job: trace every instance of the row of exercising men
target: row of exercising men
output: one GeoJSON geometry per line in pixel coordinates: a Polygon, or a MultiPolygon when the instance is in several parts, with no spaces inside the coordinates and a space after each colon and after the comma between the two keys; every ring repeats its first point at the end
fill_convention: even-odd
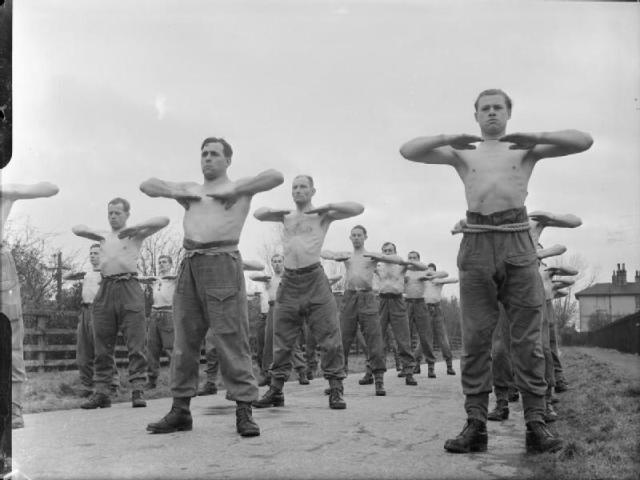
{"type": "MultiPolygon", "coordinates": [[[[535,246],[529,230],[525,201],[529,179],[537,160],[580,152],[589,148],[593,141],[588,134],[574,130],[554,132],[506,134],[506,125],[512,113],[512,101],[505,92],[493,89],[481,92],[473,105],[482,136],[462,134],[415,138],[401,147],[400,154],[409,160],[430,164],[447,164],[455,168],[465,187],[468,208],[458,260],[462,314],[463,347],[461,377],[468,421],[460,434],[444,444],[450,453],[487,450],[486,424],[491,386],[491,337],[498,321],[498,304],[502,302],[509,322],[516,381],[523,400],[527,428],[526,445],[530,451],[556,451],[563,442],[547,428],[544,418],[545,379],[541,337],[543,299],[535,246]]],[[[283,183],[283,174],[273,170],[233,182],[226,174],[232,158],[231,147],[223,139],[207,138],[201,146],[201,164],[205,183],[174,183],[151,178],[141,184],[141,190],[149,196],[175,199],[185,208],[184,225],[186,255],[179,270],[173,302],[175,337],[171,366],[172,409],[164,418],[147,426],[148,431],[160,433],[192,429],[189,401],[196,393],[200,346],[207,330],[213,327],[222,376],[231,398],[236,401],[236,428],[242,436],[260,435],[251,413],[251,402],[257,401],[258,387],[252,374],[244,280],[238,242],[253,196],[283,183]]],[[[342,381],[346,374],[335,301],[319,262],[324,239],[331,222],[361,214],[364,208],[355,202],[333,203],[315,208],[310,201],[315,193],[312,177],[297,176],[291,189],[296,210],[259,208],[253,215],[259,220],[284,223],[284,272],[274,307],[274,356],[270,391],[276,402],[291,368],[291,350],[299,333],[303,314],[322,350],[321,367],[330,385],[329,406],[345,409],[342,381]]],[[[135,282],[135,261],[143,239],[167,225],[168,219],[160,216],[132,227],[124,226],[129,215],[128,205],[118,199],[109,203],[110,232],[74,227],[74,233],[100,242],[103,256],[101,268],[103,279],[93,307],[96,329],[101,322],[108,331],[145,329],[139,317],[143,309],[141,290],[135,282]]],[[[107,393],[112,374],[113,343],[104,352],[96,351],[96,380],[98,393],[107,393]]],[[[127,341],[130,360],[130,381],[135,384],[144,378],[135,357],[138,344],[127,341]]]]}

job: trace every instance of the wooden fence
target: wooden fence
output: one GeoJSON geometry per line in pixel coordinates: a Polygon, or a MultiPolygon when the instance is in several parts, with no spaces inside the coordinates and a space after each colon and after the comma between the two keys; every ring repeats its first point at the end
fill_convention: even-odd
{"type": "Polygon", "coordinates": [[[567,332],[562,335],[563,344],[570,346],[593,346],[616,349],[622,352],[640,354],[640,311],[619,319],[597,330],[585,332],[567,332]]]}
{"type": "MultiPolygon", "coordinates": [[[[25,334],[24,347],[25,363],[28,371],[35,371],[76,369],[76,336],[79,312],[74,311],[29,310],[24,312],[25,334]]],[[[259,313],[259,297],[251,297],[248,304],[249,308],[250,337],[252,349],[255,353],[255,326],[259,313]]],[[[115,357],[119,367],[126,366],[128,362],[126,347],[121,333],[119,333],[116,344],[115,357]]],[[[461,345],[460,337],[449,337],[452,350],[459,350],[461,345]]],[[[355,341],[349,354],[359,355],[363,352],[355,341]]],[[[162,365],[168,364],[169,359],[164,355],[160,360],[162,365]]],[[[336,299],[340,305],[342,294],[336,293],[336,299]]],[[[204,350],[201,351],[201,363],[205,363],[204,350]]],[[[436,340],[433,348],[439,350],[439,346],[436,340]]]]}

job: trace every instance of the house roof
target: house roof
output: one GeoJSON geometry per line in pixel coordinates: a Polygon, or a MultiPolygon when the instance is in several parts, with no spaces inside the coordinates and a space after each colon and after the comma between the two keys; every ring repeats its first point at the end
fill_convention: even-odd
{"type": "Polygon", "coordinates": [[[622,285],[614,285],[611,283],[598,283],[593,285],[574,294],[576,298],[583,296],[601,296],[640,295],[640,282],[633,282],[622,285]]]}

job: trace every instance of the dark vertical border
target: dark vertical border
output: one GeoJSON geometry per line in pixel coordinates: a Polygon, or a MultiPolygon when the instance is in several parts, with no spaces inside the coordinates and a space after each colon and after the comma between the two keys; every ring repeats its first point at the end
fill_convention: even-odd
{"type": "Polygon", "coordinates": [[[12,156],[12,0],[0,0],[0,168],[4,168],[9,162],[12,156]]]}
{"type": "Polygon", "coordinates": [[[11,471],[12,467],[11,463],[12,445],[11,414],[11,357],[12,353],[11,344],[11,327],[9,319],[4,314],[0,313],[0,475],[3,475],[11,471]]]}

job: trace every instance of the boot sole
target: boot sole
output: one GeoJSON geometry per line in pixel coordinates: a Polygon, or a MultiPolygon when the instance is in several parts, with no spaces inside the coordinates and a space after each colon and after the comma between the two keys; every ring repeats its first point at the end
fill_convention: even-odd
{"type": "Polygon", "coordinates": [[[79,408],[88,410],[92,409],[105,408],[110,408],[111,406],[111,404],[107,405],[91,406],[82,406],[79,408]]]}
{"type": "Polygon", "coordinates": [[[503,414],[499,417],[495,416],[495,417],[488,416],[487,419],[490,421],[498,421],[507,420],[509,417],[509,412],[503,414]]]}
{"type": "Polygon", "coordinates": [[[375,394],[377,396],[386,396],[386,391],[384,392],[380,392],[376,391],[375,394]]]}
{"type": "Polygon", "coordinates": [[[144,403],[134,403],[132,404],[132,408],[142,408],[147,406],[146,402],[144,403]]]}
{"type": "Polygon", "coordinates": [[[246,431],[242,432],[238,431],[239,434],[243,437],[253,437],[261,435],[259,430],[253,430],[251,431],[246,431]]]}
{"type": "Polygon", "coordinates": [[[486,452],[488,446],[487,444],[473,445],[466,449],[464,448],[460,448],[449,446],[448,448],[445,443],[445,450],[452,453],[477,453],[486,452]]]}
{"type": "Polygon", "coordinates": [[[343,404],[339,405],[330,405],[328,406],[332,409],[346,409],[346,404],[343,404]]]}
{"type": "Polygon", "coordinates": [[[251,405],[255,408],[263,408],[280,407],[284,407],[284,401],[280,402],[277,402],[264,405],[264,404],[253,404],[251,405]]]}
{"type": "Polygon", "coordinates": [[[160,429],[154,428],[147,426],[146,430],[153,434],[160,434],[171,433],[179,431],[190,431],[193,429],[192,424],[190,425],[185,425],[164,429],[160,429]]]}

